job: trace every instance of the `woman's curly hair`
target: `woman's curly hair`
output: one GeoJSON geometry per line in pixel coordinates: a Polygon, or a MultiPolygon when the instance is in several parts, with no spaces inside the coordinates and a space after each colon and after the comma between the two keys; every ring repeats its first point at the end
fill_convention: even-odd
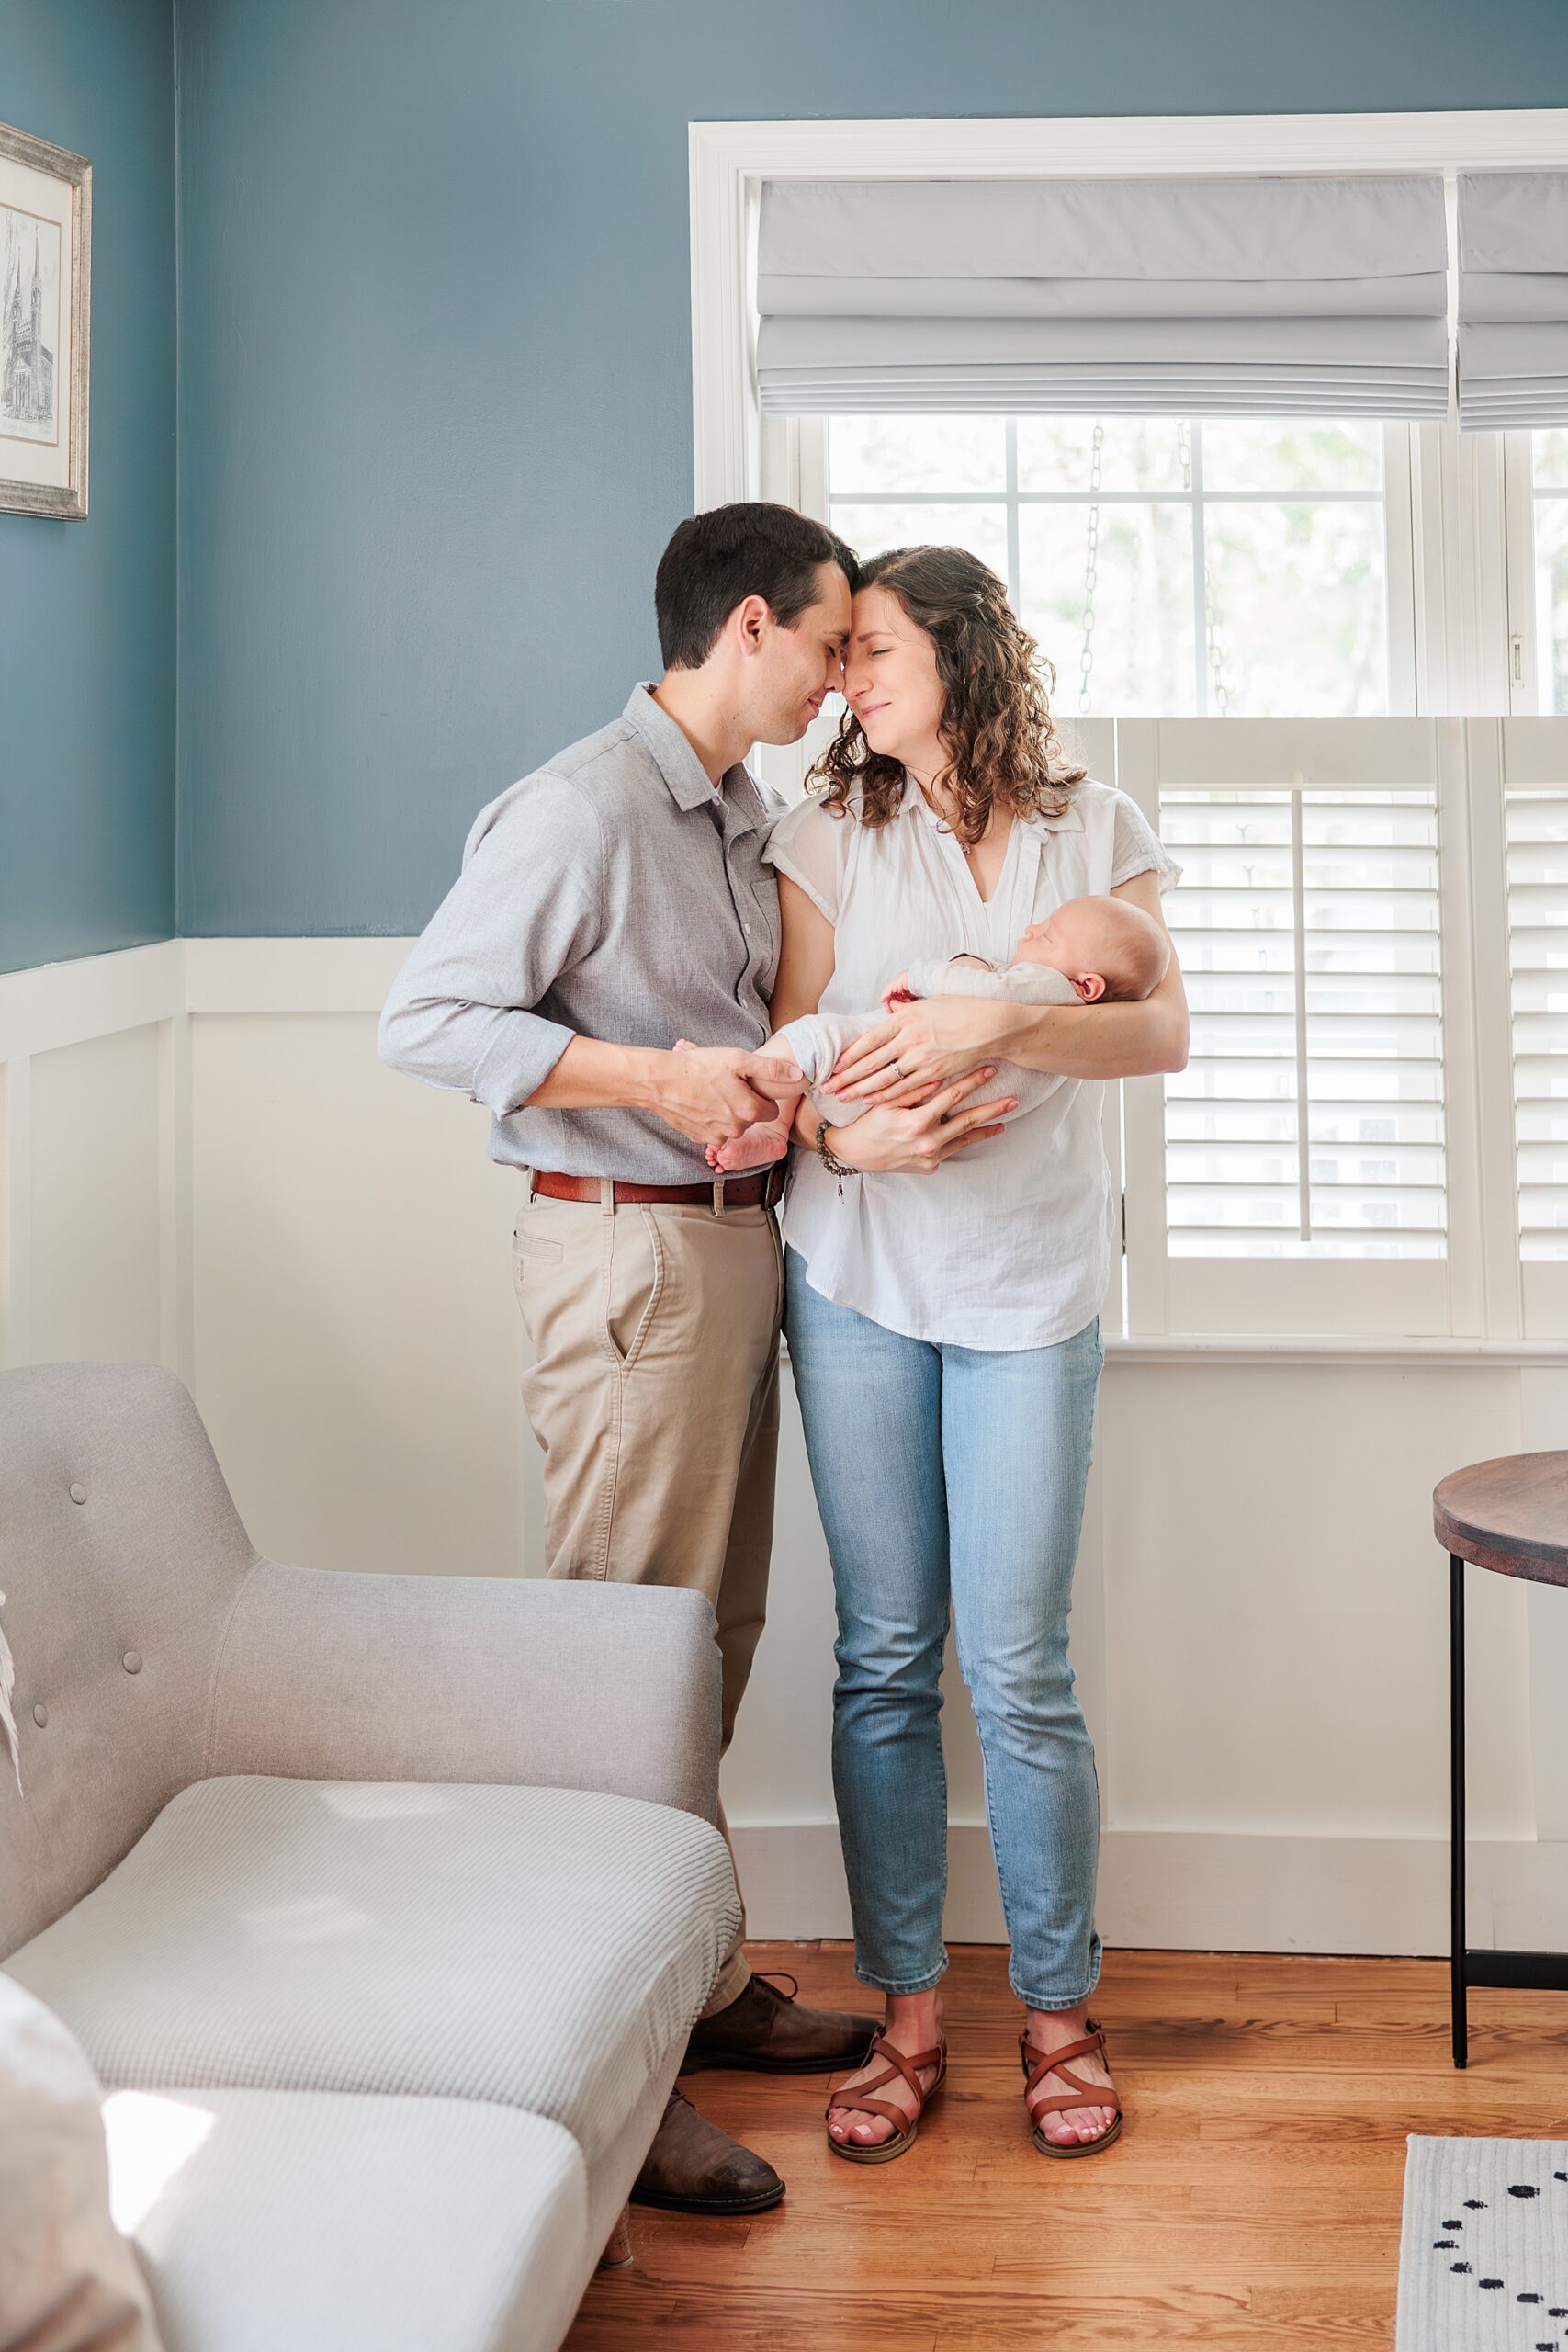
{"type": "MultiPolygon", "coordinates": [[[[1002,581],[973,554],[958,547],[924,546],[886,551],[862,564],[856,591],[877,585],[895,595],[907,615],[931,639],[945,704],[939,733],[949,761],[935,781],[957,793],[953,831],[967,846],[981,840],[997,802],[1020,814],[1060,814],[1087,770],[1072,763],[1057,733],[1047,699],[1055,673],[1012,610],[1002,581]]],[[[861,820],[871,829],[888,823],[901,804],[906,774],[898,760],[872,752],[853,710],[846,707],[837,736],[811,770],[807,788],[823,791],[823,805],[841,815],[857,791],[861,820]]]]}

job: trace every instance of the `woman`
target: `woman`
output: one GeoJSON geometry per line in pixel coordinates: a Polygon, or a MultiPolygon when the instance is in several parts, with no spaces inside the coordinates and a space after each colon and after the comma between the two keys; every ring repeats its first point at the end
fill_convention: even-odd
{"type": "MultiPolygon", "coordinates": [[[[1187,1011],[1175,962],[1145,1002],[1062,1006],[942,999],[906,1005],[847,1050],[831,1081],[837,1098],[868,1106],[834,1125],[801,1103],[786,1217],[786,1326],[815,1486],[832,1557],[839,1623],[832,1760],[861,1980],[886,1995],[886,2022],[865,2066],[833,2095],[829,2143],[851,2160],[882,2163],[907,2151],[947,2062],[941,2025],[947,1816],[938,1688],[951,1600],[984,1754],[987,1812],[1024,2022],[1025,2105],[1035,2146],[1055,2156],[1105,2147],[1122,2128],[1102,2039],[1086,2009],[1100,1964],[1092,1913],[1099,1839],[1097,1775],[1066,1645],[1101,1354],[1096,1310],[1109,1277],[1112,1196],[1100,1134],[1100,1079],[1183,1067],[1187,1011]],[[1001,1058],[1061,1077],[1039,1107],[1002,1127],[1015,1100],[994,1088],[1001,1058]]],[[[844,723],[812,777],[820,793],[779,822],[766,854],[779,874],[785,937],[773,1008],[775,1027],[808,1011],[863,1011],[910,959],[967,951],[1006,963],[1022,930],[1073,896],[1114,891],[1155,914],[1175,871],[1134,804],[1068,763],[1055,734],[1035,650],[994,574],[965,550],[927,547],[881,555],[863,569],[846,663],[844,723]]]]}

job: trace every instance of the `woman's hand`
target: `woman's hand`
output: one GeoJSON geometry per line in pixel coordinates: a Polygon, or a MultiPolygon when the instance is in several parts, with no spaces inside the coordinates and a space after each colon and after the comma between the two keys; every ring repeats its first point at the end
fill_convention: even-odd
{"type": "Polygon", "coordinates": [[[1020,1010],[998,1000],[942,998],[915,1000],[892,1008],[889,1019],[864,1033],[840,1054],[824,1091],[840,1100],[863,1102],[877,1108],[907,1109],[968,1073],[978,1079],[976,1064],[999,1052],[1006,1042],[1010,1018],[1020,1010]]]}
{"type": "Polygon", "coordinates": [[[972,1071],[914,1109],[882,1106],[867,1110],[844,1127],[829,1129],[826,1141],[834,1157],[863,1173],[932,1172],[943,1160],[975,1144],[1001,1133],[1000,1117],[1017,1108],[1017,1098],[1002,1097],[960,1110],[959,1105],[996,1076],[993,1066],[972,1071]]]}

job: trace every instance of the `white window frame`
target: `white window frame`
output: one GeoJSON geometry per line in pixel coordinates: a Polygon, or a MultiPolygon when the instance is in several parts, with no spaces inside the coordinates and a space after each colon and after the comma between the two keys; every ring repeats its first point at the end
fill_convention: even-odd
{"type": "MultiPolygon", "coordinates": [[[[1529,435],[1460,435],[1452,404],[1447,421],[1393,429],[1408,451],[1407,469],[1385,467],[1385,497],[1398,503],[1408,487],[1415,720],[1354,721],[1348,725],[1429,724],[1439,775],[1450,1257],[1441,1265],[1447,1305],[1416,1306],[1378,1278],[1374,1311],[1351,1314],[1348,1284],[1366,1272],[1365,1261],[1273,1266],[1272,1304],[1245,1322],[1213,1288],[1206,1334],[1184,1307],[1175,1324],[1163,1221],[1163,1113],[1156,1081],[1107,1090],[1107,1136],[1126,1174],[1128,1345],[1155,1352],[1255,1351],[1261,1321],[1279,1352],[1433,1351],[1450,1335],[1463,1354],[1562,1352],[1558,1340],[1528,1337],[1517,1241],[1502,807],[1506,739],[1487,719],[1534,707],[1533,552],[1519,526],[1520,480],[1529,497],[1529,435]]],[[[818,514],[826,512],[826,434],[820,421],[762,417],[756,377],[755,233],[763,182],[786,177],[1007,179],[1247,174],[1439,173],[1448,186],[1451,289],[1456,287],[1454,175],[1469,170],[1568,169],[1568,108],[1400,114],[706,123],[689,125],[695,506],[771,495],[818,514]]],[[[1279,728],[1294,722],[1223,719],[1095,721],[1096,770],[1137,794],[1139,728],[1279,728]]],[[[797,786],[804,761],[787,752],[764,763],[773,781],[797,786]]],[[[1529,1319],[1531,1333],[1568,1331],[1543,1297],[1529,1319]]]]}

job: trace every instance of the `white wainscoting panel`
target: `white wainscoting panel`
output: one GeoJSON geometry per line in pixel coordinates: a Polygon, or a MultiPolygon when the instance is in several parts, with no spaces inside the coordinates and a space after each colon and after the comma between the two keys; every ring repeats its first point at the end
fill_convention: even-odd
{"type": "MultiPolygon", "coordinates": [[[[404,948],[400,941],[185,941],[0,978],[0,1335],[5,1361],[160,1354],[190,1382],[254,1539],[275,1555],[327,1567],[514,1575],[541,1571],[538,1458],[517,1393],[525,1344],[511,1286],[509,1237],[521,1182],[487,1160],[483,1112],[384,1070],[375,1054],[376,1012],[404,948]]],[[[1100,1928],[1109,1942],[1282,1950],[1439,1951],[1446,1933],[1446,1571],[1429,1534],[1429,1488],[1441,1471],[1490,1453],[1562,1442],[1568,1377],[1560,1362],[1461,1342],[1348,1348],[1258,1341],[1111,1345],[1074,1615],[1074,1659],[1099,1753],[1105,1825],[1100,1928]]],[[[756,1933],[841,1934],[847,1920],[829,1762],[833,1619],[829,1570],[787,1374],[770,1623],[724,1781],[756,1933]]],[[[1471,1577],[1472,1939],[1568,1943],[1568,1781],[1559,1666],[1568,1656],[1568,1595],[1523,1593],[1479,1572],[1471,1577]]],[[[1001,1933],[976,1745],[963,1685],[950,1668],[945,1722],[953,1829],[948,1932],[956,1939],[1001,1933]]]]}
{"type": "Polygon", "coordinates": [[[64,1361],[85,1356],[157,1359],[161,1351],[161,1148],[158,1086],[163,1024],[143,1024],[44,1050],[30,1058],[31,1354],[34,1361],[64,1361]]]}
{"type": "Polygon", "coordinates": [[[196,1392],[242,1514],[264,1551],[307,1566],[504,1576],[524,1571],[524,1440],[533,1452],[518,1394],[522,1329],[510,1282],[509,1238],[517,1185],[485,1157],[486,1114],[388,1071],[376,1057],[374,1012],[194,1013],[191,1017],[193,1262],[196,1392]]]}
{"type": "MultiPolygon", "coordinates": [[[[1108,1639],[1114,1668],[1104,1780],[1109,1817],[1129,1830],[1182,1826],[1322,1835],[1433,1837],[1447,1822],[1447,1564],[1431,1537],[1430,1492],[1446,1470],[1519,1448],[1517,1370],[1284,1365],[1276,1370],[1113,1364],[1104,1383],[1101,1425],[1108,1639]]],[[[1532,1835],[1524,1590],[1477,1571],[1469,1609],[1472,1827],[1478,1836],[1532,1835]]]]}

